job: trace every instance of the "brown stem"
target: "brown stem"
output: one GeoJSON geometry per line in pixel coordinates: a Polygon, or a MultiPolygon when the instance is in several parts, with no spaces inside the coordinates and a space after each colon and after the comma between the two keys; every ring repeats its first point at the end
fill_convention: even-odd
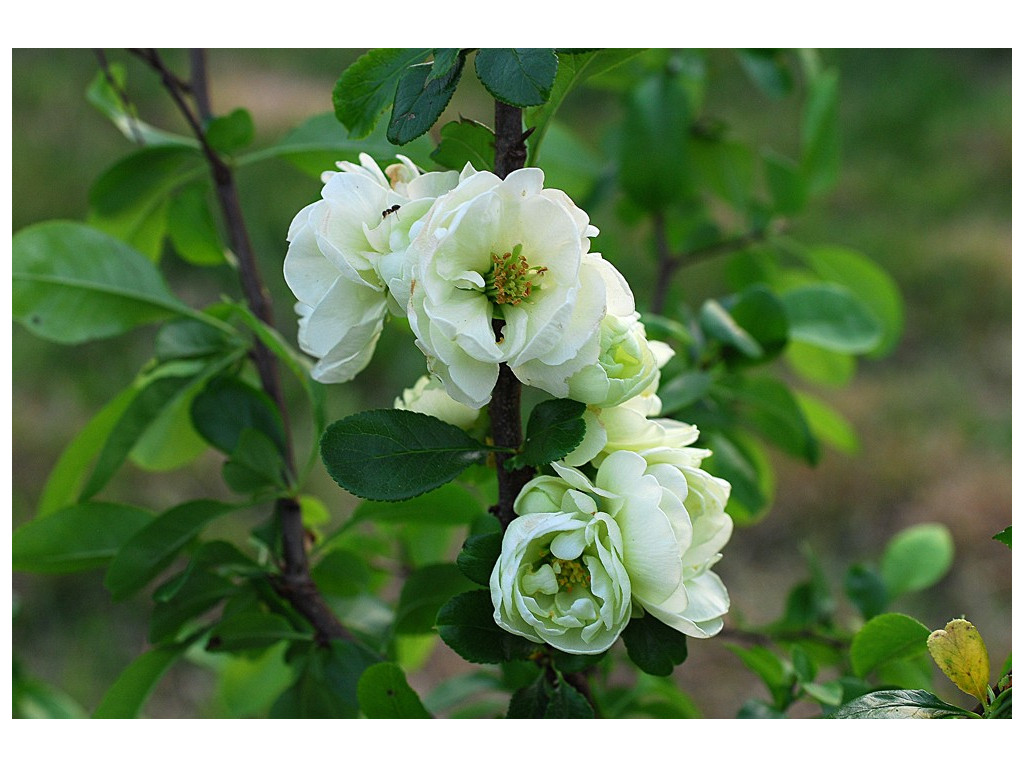
{"type": "Polygon", "coordinates": [[[658,273],[651,302],[651,313],[661,314],[664,308],[670,284],[675,271],[680,265],[680,261],[671,254],[667,239],[666,224],[663,212],[659,211],[653,215],[653,227],[658,267],[658,273]]]}
{"type": "MultiPolygon", "coordinates": [[[[204,125],[212,117],[203,51],[191,51],[192,79],[187,85],[171,72],[154,49],[132,51],[161,75],[164,86],[191,128],[205,155],[214,181],[217,197],[228,234],[229,244],[236,256],[243,294],[250,309],[265,324],[273,326],[272,302],[262,281],[243,215],[232,170],[207,141],[204,125]],[[186,99],[188,93],[196,103],[195,112],[186,99]]],[[[330,610],[311,578],[306,548],[306,536],[298,500],[283,497],[276,500],[275,508],[281,527],[283,564],[281,575],[273,580],[275,588],[313,625],[319,641],[325,643],[332,639],[351,637],[330,610]]],[[[252,356],[263,388],[276,404],[285,427],[286,445],[284,458],[289,475],[295,477],[295,463],[287,410],[276,358],[257,338],[253,343],[252,356]]]]}

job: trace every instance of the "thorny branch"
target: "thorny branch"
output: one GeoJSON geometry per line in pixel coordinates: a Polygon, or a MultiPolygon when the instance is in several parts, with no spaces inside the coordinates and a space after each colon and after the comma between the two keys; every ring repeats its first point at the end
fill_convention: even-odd
{"type": "MultiPolygon", "coordinates": [[[[204,51],[196,49],[190,52],[191,74],[189,81],[182,80],[169,69],[155,49],[128,49],[160,74],[164,87],[189,125],[205,156],[212,175],[221,212],[227,228],[229,244],[236,257],[244,296],[252,312],[269,327],[273,325],[272,305],[269,294],[262,280],[248,234],[231,168],[207,141],[205,126],[212,117],[204,51]],[[195,109],[189,102],[189,96],[195,102],[195,109]]],[[[283,562],[281,575],[273,579],[275,589],[295,607],[314,626],[319,642],[351,636],[333,614],[312,580],[306,550],[306,537],[298,501],[292,498],[279,498],[274,506],[281,528],[283,562]]],[[[295,464],[288,414],[276,358],[257,338],[253,344],[252,355],[262,386],[278,407],[285,426],[286,441],[285,462],[289,475],[295,477],[295,464]]]]}

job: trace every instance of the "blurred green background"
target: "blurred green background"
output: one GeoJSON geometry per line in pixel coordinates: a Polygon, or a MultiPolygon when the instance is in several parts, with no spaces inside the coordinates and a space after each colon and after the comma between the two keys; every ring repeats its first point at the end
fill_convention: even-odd
{"type": "MultiPolygon", "coordinates": [[[[935,629],[963,613],[979,628],[997,670],[1010,650],[1011,588],[1010,551],[990,538],[1011,522],[1011,55],[1009,50],[845,50],[821,52],[823,60],[840,68],[843,166],[839,185],[792,223],[789,233],[804,244],[841,244],[865,252],[893,274],[907,301],[904,337],[889,358],[863,361],[849,388],[814,392],[843,413],[857,428],[862,450],[854,457],[827,451],[816,469],[773,454],[778,475],[775,508],[761,524],[737,530],[717,570],[730,589],[734,616],[753,623],[777,618],[789,587],[805,576],[801,545],[810,545],[835,585],[851,561],[877,560],[889,536],[912,523],[939,521],[951,529],[957,548],[953,570],[940,584],[895,605],[935,629]]],[[[91,50],[13,51],[13,230],[47,218],[85,218],[90,183],[131,146],[82,95],[98,69],[91,50]]],[[[31,518],[47,474],[64,446],[99,407],[129,382],[150,353],[151,329],[116,340],[62,348],[13,327],[13,525],[31,518]]],[[[13,653],[26,671],[62,689],[89,711],[122,668],[145,647],[148,597],[114,605],[98,572],[56,577],[14,574],[13,653]]],[[[214,110],[245,106],[255,117],[258,145],[270,144],[312,114],[330,111],[332,84],[357,51],[211,51],[209,61],[214,110]]],[[[280,275],[290,217],[319,194],[320,182],[278,159],[240,170],[241,197],[266,280],[275,298],[278,329],[294,339],[293,303],[280,275]]],[[[712,54],[707,113],[724,119],[739,140],[790,152],[798,141],[799,103],[794,97],[773,101],[756,90],[727,51],[712,54]]],[[[748,697],[763,695],[756,679],[717,641],[695,642],[676,677],[708,717],[731,717],[748,697]]],[[[354,384],[330,387],[330,418],[364,408],[386,406],[422,372],[419,356],[405,354],[410,339],[387,332],[373,363],[354,384]]],[[[211,453],[196,466],[154,477],[126,467],[107,490],[107,496],[162,509],[189,497],[223,495],[219,459],[211,453]]],[[[594,244],[628,276],[642,309],[653,272],[649,231],[617,224],[614,199],[587,211],[603,233],[594,244]]],[[[185,663],[172,670],[145,711],[159,717],[218,714],[210,671],[185,663]]],[[[617,96],[585,88],[568,99],[560,116],[599,155],[605,129],[622,115],[617,96]]],[[[237,290],[226,268],[198,271],[171,258],[166,263],[175,291],[197,306],[237,290]]],[[[131,62],[129,88],[142,116],[158,126],[185,130],[153,76],[131,62]]],[[[675,296],[693,305],[727,292],[721,260],[709,260],[678,275],[675,296]]],[[[441,124],[461,114],[490,124],[492,104],[475,79],[466,78],[441,124]]],[[[426,689],[464,663],[441,647],[412,684],[426,689]]],[[[320,472],[315,489],[340,516],[353,502],[320,472]]],[[[962,695],[937,680],[940,695],[964,704],[962,695]]]]}

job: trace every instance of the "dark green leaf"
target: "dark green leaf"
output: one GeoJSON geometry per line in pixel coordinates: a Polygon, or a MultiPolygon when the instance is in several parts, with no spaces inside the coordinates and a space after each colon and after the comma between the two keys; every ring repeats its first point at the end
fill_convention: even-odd
{"type": "Polygon", "coordinates": [[[701,187],[707,190],[739,211],[746,211],[752,193],[755,160],[752,150],[746,145],[740,142],[694,137],[689,142],[689,150],[694,169],[701,187]]]}
{"type": "Polygon", "coordinates": [[[15,658],[13,666],[12,691],[12,714],[15,719],[77,719],[89,717],[87,712],[65,692],[39,679],[27,676],[15,658]]]}
{"type": "Polygon", "coordinates": [[[529,417],[522,451],[508,460],[506,466],[513,469],[528,466],[545,466],[564,457],[581,443],[586,431],[583,415],[586,409],[585,404],[567,399],[555,399],[542,402],[535,406],[529,417]]]}
{"type": "Polygon", "coordinates": [[[430,53],[430,49],[375,49],[361,56],[342,73],[333,90],[333,102],[336,119],[348,128],[351,139],[362,139],[372,131],[383,111],[393,103],[398,83],[407,68],[421,61],[430,53]]]}
{"type": "Polygon", "coordinates": [[[764,351],[760,344],[743,328],[739,325],[726,309],[717,300],[709,299],[702,306],[699,315],[700,326],[706,335],[737,349],[749,358],[759,358],[764,355],[764,351]]]}
{"type": "Polygon", "coordinates": [[[678,665],[682,664],[687,658],[686,636],[658,620],[649,613],[641,618],[632,617],[622,635],[629,657],[640,669],[649,674],[660,676],[670,675],[678,665]]]}
{"type": "Polygon", "coordinates": [[[508,710],[506,715],[507,719],[542,719],[550,701],[550,685],[543,674],[539,674],[531,684],[524,686],[515,691],[510,700],[508,710]]]}
{"type": "Polygon", "coordinates": [[[212,446],[229,455],[234,453],[244,430],[252,429],[262,433],[271,439],[282,450],[285,443],[283,426],[280,415],[272,400],[263,392],[238,379],[226,377],[210,381],[192,403],[192,420],[196,429],[212,446]]]}
{"type": "Polygon", "coordinates": [[[847,596],[856,607],[864,619],[868,620],[884,611],[888,603],[888,597],[884,583],[875,569],[865,564],[853,564],[847,571],[844,582],[844,589],[847,596]]]}
{"type": "Polygon", "coordinates": [[[184,305],[171,293],[159,272],[143,255],[116,239],[88,226],[72,222],[50,221],[26,227],[14,236],[12,247],[13,284],[12,299],[14,318],[35,334],[48,340],[70,344],[118,335],[139,326],[178,315],[195,316],[199,314],[184,305]]]}
{"type": "Polygon", "coordinates": [[[872,356],[880,356],[892,351],[899,339],[903,329],[903,301],[899,288],[891,276],[874,262],[859,252],[835,246],[824,246],[808,249],[803,255],[809,266],[824,280],[841,285],[853,293],[870,311],[881,324],[882,338],[872,351],[872,356]]]}
{"type": "Polygon", "coordinates": [[[461,55],[464,55],[462,49],[456,48],[435,48],[433,51],[433,60],[431,63],[431,72],[428,78],[428,82],[446,75],[456,66],[461,55]]]}
{"type": "Polygon", "coordinates": [[[385,718],[389,719],[430,718],[430,714],[425,708],[416,693],[409,685],[402,669],[396,663],[384,662],[368,667],[359,679],[357,691],[359,705],[366,717],[373,719],[385,718]]]}
{"type": "Polygon", "coordinates": [[[761,700],[751,699],[744,703],[735,716],[739,719],[786,719],[786,715],[782,712],[761,700]]]}
{"type": "Polygon", "coordinates": [[[86,94],[87,100],[108,118],[128,139],[137,144],[153,146],[172,144],[198,148],[198,142],[192,138],[170,133],[156,128],[138,119],[133,106],[125,102],[119,93],[125,93],[126,79],[125,66],[119,62],[111,62],[108,68],[109,78],[105,72],[99,71],[88,87],[86,94]]]}
{"type": "Polygon", "coordinates": [[[992,538],[1006,545],[1007,547],[1012,549],[1012,526],[1009,526],[1002,531],[994,535],[992,538]]]}
{"type": "MultiPolygon", "coordinates": [[[[545,142],[545,160],[543,169],[545,177],[545,187],[563,190],[575,201],[586,201],[602,193],[594,189],[601,183],[603,190],[609,187],[611,180],[606,168],[607,162],[578,132],[557,121],[551,121],[545,142]]],[[[644,322],[648,321],[648,315],[644,314],[644,322]]]]}
{"type": "Polygon", "coordinates": [[[255,135],[255,128],[251,114],[245,109],[239,108],[226,115],[215,117],[206,127],[206,139],[209,145],[217,152],[227,154],[233,154],[252,143],[255,135]]]}
{"type": "Polygon", "coordinates": [[[176,645],[165,647],[157,647],[136,658],[121,674],[104,696],[93,714],[93,718],[133,718],[138,716],[143,706],[164,674],[185,650],[185,646],[176,645]]]}
{"type": "Polygon", "coordinates": [[[382,409],[355,414],[331,424],[324,433],[320,443],[322,459],[329,473],[340,486],[360,497],[379,501],[394,501],[416,497],[453,479],[466,468],[485,459],[489,450],[462,430],[433,417],[416,412],[393,409],[382,409]]]}
{"type": "Polygon", "coordinates": [[[793,87],[793,78],[784,56],[784,52],[776,49],[740,49],[736,52],[740,63],[751,81],[765,94],[776,99],[780,99],[790,94],[793,87]]]}
{"type": "Polygon", "coordinates": [[[893,660],[927,653],[926,642],[931,630],[912,617],[897,613],[889,613],[876,616],[867,622],[857,633],[851,642],[850,657],[854,672],[858,675],[864,677],[882,664],[893,660]]]}
{"type": "Polygon", "coordinates": [[[237,446],[223,466],[222,473],[226,483],[236,493],[249,494],[267,489],[284,490],[288,487],[286,467],[280,448],[261,431],[246,427],[240,434],[237,446]]]}
{"type": "Polygon", "coordinates": [[[697,402],[707,394],[713,381],[710,373],[700,370],[690,370],[684,372],[661,385],[657,393],[662,402],[662,413],[666,415],[697,402]]]}
{"type": "Polygon", "coordinates": [[[465,542],[457,558],[457,564],[463,574],[476,583],[483,586],[489,586],[490,576],[500,555],[502,546],[502,534],[498,533],[470,536],[465,542]]]}
{"type": "Polygon", "coordinates": [[[231,343],[238,343],[238,336],[227,336],[223,330],[192,319],[187,318],[165,323],[158,332],[154,344],[154,356],[161,362],[177,359],[186,359],[208,357],[225,351],[231,343]]]}
{"type": "Polygon", "coordinates": [[[660,211],[681,199],[690,191],[692,171],[686,138],[693,118],[689,95],[680,77],[664,72],[644,80],[629,94],[623,124],[623,136],[619,156],[619,175],[622,188],[635,203],[649,211],[660,211]]]}
{"type": "Polygon", "coordinates": [[[867,694],[848,703],[827,717],[834,719],[936,719],[970,717],[970,713],[938,699],[935,695],[923,690],[885,690],[867,694]]]}
{"type": "Polygon", "coordinates": [[[173,246],[180,257],[189,263],[201,266],[213,266],[225,263],[225,251],[207,200],[208,186],[202,182],[186,185],[171,200],[167,214],[167,232],[173,246]]]}
{"type": "Polygon", "coordinates": [[[361,676],[368,667],[379,662],[379,658],[355,643],[344,641],[334,641],[326,648],[316,647],[312,649],[296,683],[281,696],[271,709],[270,716],[277,718],[355,718],[359,711],[357,688],[361,676]]]}
{"type": "Polygon", "coordinates": [[[493,170],[494,150],[494,133],[489,127],[470,119],[462,117],[459,121],[452,121],[445,124],[440,130],[440,141],[437,147],[431,154],[431,158],[442,167],[461,171],[468,162],[478,171],[493,170]]]}
{"type": "Polygon", "coordinates": [[[709,472],[730,482],[732,488],[726,510],[738,525],[749,525],[761,519],[768,510],[774,495],[774,475],[770,464],[761,449],[750,440],[741,442],[736,435],[728,437],[721,434],[711,434],[710,447],[714,453],[701,465],[709,472]]]}
{"type": "Polygon", "coordinates": [[[823,73],[810,83],[808,96],[804,105],[801,127],[802,159],[801,165],[808,185],[809,194],[814,195],[822,192],[833,186],[838,178],[840,162],[840,142],[838,96],[838,73],[831,70],[823,73]]]}
{"type": "Polygon", "coordinates": [[[544,719],[585,719],[594,718],[594,710],[583,694],[570,684],[559,674],[550,696],[549,701],[544,713],[544,719]]]}
{"type": "Polygon", "coordinates": [[[234,506],[211,500],[194,500],[172,508],[152,520],[121,547],[106,573],[104,584],[115,600],[125,599],[143,587],[171,563],[175,556],[211,521],[235,509],[234,506]]]}
{"type": "Polygon", "coordinates": [[[476,663],[493,663],[527,658],[542,647],[526,639],[509,633],[498,627],[493,618],[494,610],[489,591],[477,590],[456,595],[441,608],[436,620],[440,636],[444,642],[466,660],[476,663]]]}
{"type": "Polygon", "coordinates": [[[394,630],[396,634],[423,634],[433,631],[438,613],[443,604],[453,596],[475,588],[475,584],[465,576],[455,564],[447,563],[435,563],[421,568],[409,574],[403,585],[396,612],[394,630]]]}
{"type": "Polygon", "coordinates": [[[341,530],[346,530],[359,522],[372,521],[377,524],[407,524],[449,526],[468,525],[486,512],[478,498],[464,488],[453,484],[447,484],[420,496],[396,502],[365,501],[359,504],[354,513],[341,530]]]}
{"type": "Polygon", "coordinates": [[[881,341],[882,329],[874,314],[849,290],[836,284],[820,283],[800,287],[784,292],[781,297],[789,320],[791,338],[820,346],[833,351],[858,354],[872,351],[881,341]]]}
{"type": "Polygon", "coordinates": [[[150,621],[149,642],[156,643],[174,640],[181,629],[188,621],[199,616],[239,590],[229,579],[203,571],[198,571],[190,574],[170,600],[158,601],[154,607],[150,621]]]}
{"type": "Polygon", "coordinates": [[[229,616],[218,623],[211,629],[206,648],[210,651],[232,651],[270,646],[281,641],[308,640],[312,637],[307,633],[296,631],[288,621],[280,615],[253,611],[246,611],[229,616]]]}
{"type": "Polygon", "coordinates": [[[30,521],[14,530],[12,540],[12,566],[15,571],[62,573],[91,569],[105,566],[129,539],[153,519],[148,511],[126,505],[102,502],[85,502],[30,521]]]}
{"type": "Polygon", "coordinates": [[[750,424],[763,437],[792,455],[803,459],[812,465],[818,462],[819,446],[811,432],[805,418],[790,389],[779,380],[767,377],[745,377],[731,376],[722,379],[715,389],[731,406],[743,421],[750,424]]]}
{"type": "Polygon", "coordinates": [[[313,567],[311,575],[319,590],[328,594],[344,597],[354,597],[366,589],[371,577],[370,569],[364,558],[351,551],[336,548],[328,553],[313,567]]]}
{"type": "Polygon", "coordinates": [[[728,648],[740,658],[743,664],[762,680],[772,695],[775,708],[780,711],[784,711],[792,701],[792,689],[796,680],[794,672],[777,656],[765,647],[757,646],[746,648],[733,644],[727,644],[728,648]]]}
{"type": "Polygon", "coordinates": [[[736,296],[728,305],[728,311],[733,321],[755,341],[761,350],[761,358],[771,358],[781,352],[788,342],[789,329],[786,311],[778,296],[772,290],[760,285],[755,285],[749,287],[736,296]]]}
{"type": "Polygon", "coordinates": [[[896,534],[887,544],[881,563],[881,576],[890,596],[894,598],[902,594],[928,588],[942,579],[952,565],[954,553],[954,543],[949,531],[943,524],[929,523],[912,526],[896,534]]]}
{"type": "Polygon", "coordinates": [[[799,166],[795,161],[765,148],[762,152],[766,178],[771,196],[774,213],[793,215],[802,211],[807,203],[807,188],[799,166]]]}
{"type": "Polygon", "coordinates": [[[440,117],[454,93],[462,72],[464,59],[460,57],[457,64],[442,77],[427,81],[431,71],[431,64],[422,64],[409,67],[402,76],[395,94],[393,113],[387,129],[387,139],[395,144],[405,144],[427,132],[440,117]]]}
{"type": "Polygon", "coordinates": [[[477,76],[491,95],[498,100],[516,107],[537,106],[547,102],[554,84],[559,62],[554,49],[534,48],[498,48],[479,50],[476,55],[475,65],[477,76]]]}

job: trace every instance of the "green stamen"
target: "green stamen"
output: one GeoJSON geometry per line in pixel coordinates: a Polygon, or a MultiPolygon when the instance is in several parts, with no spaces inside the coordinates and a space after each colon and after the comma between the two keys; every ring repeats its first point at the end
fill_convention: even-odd
{"type": "Polygon", "coordinates": [[[486,279],[485,294],[498,305],[507,304],[517,305],[530,297],[535,282],[547,271],[547,267],[531,267],[522,253],[522,244],[517,244],[512,250],[501,255],[491,252],[491,260],[493,265],[486,279]]]}

